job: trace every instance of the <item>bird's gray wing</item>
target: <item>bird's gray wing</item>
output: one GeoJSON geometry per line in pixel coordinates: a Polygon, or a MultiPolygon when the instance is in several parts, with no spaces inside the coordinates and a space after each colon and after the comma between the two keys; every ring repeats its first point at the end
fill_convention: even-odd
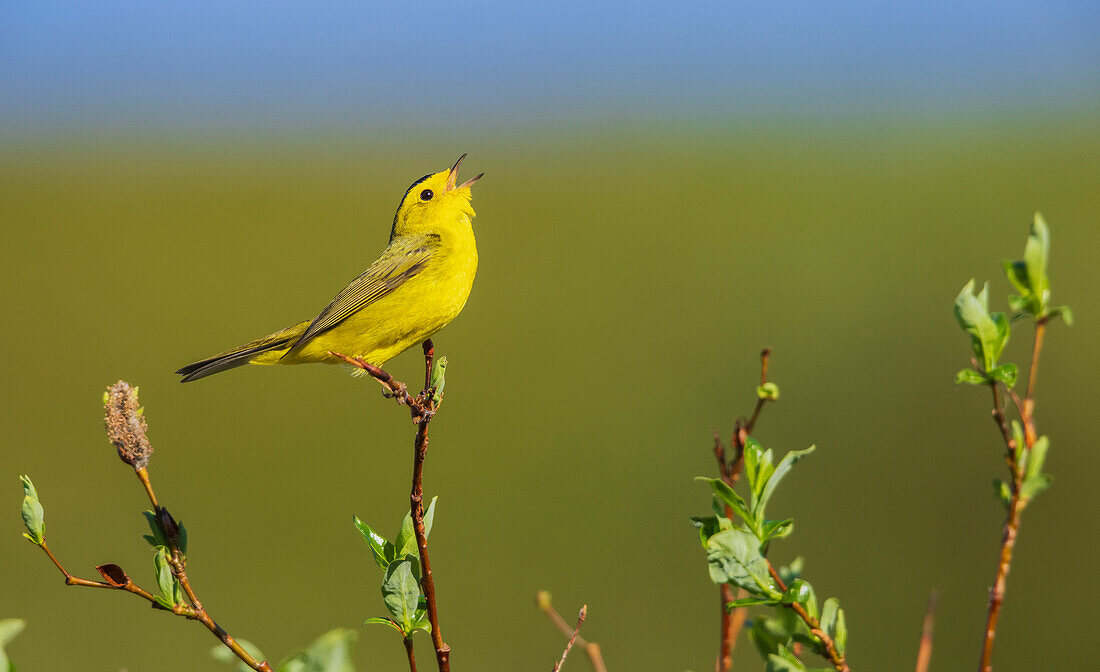
{"type": "Polygon", "coordinates": [[[345,287],[313,321],[288,352],[297,349],[316,336],[334,327],[351,315],[390,294],[410,279],[423,271],[435,251],[434,239],[423,238],[401,243],[392,243],[370,267],[345,287]]]}

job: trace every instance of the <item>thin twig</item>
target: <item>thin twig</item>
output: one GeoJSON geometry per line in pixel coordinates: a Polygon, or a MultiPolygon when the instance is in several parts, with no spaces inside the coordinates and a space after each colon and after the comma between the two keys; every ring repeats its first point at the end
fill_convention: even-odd
{"type": "MultiPolygon", "coordinates": [[[[751,434],[763,408],[767,401],[765,398],[758,398],[757,402],[750,420],[745,424],[745,432],[751,434]]],[[[767,382],[767,373],[770,354],[770,348],[764,348],[761,352],[760,356],[761,360],[761,369],[760,386],[764,386],[767,382]]]]}
{"type": "MultiPolygon", "coordinates": [[[[562,633],[566,637],[572,637],[573,629],[552,605],[550,593],[546,591],[539,591],[536,596],[536,603],[539,608],[562,633]]],[[[602,657],[602,653],[598,644],[587,640],[583,636],[577,635],[576,641],[583,647],[595,672],[608,672],[602,657]]]]}
{"type": "Polygon", "coordinates": [[[935,611],[936,604],[938,596],[938,591],[932,590],[929,596],[925,613],[922,625],[922,632],[919,646],[915,672],[927,672],[928,670],[932,653],[935,611]]]}
{"type": "Polygon", "coordinates": [[[408,395],[407,386],[382,369],[361,359],[330,351],[332,355],[355,367],[362,369],[385,387],[398,403],[408,407],[417,426],[414,442],[414,455],[410,507],[421,567],[421,584],[427,604],[426,610],[431,628],[431,635],[440,672],[449,672],[450,647],[444,641],[439,624],[434,582],[428,550],[424,520],[423,493],[423,471],[428,445],[428,428],[436,410],[432,401],[433,391],[430,386],[435,347],[429,338],[422,343],[425,360],[425,388],[417,397],[408,395]]]}
{"type": "Polygon", "coordinates": [[[585,620],[587,612],[587,605],[582,605],[578,617],[577,623],[568,641],[562,654],[561,658],[553,668],[551,672],[559,672],[576,640],[581,626],[585,620]]]}
{"type": "MultiPolygon", "coordinates": [[[[125,582],[119,584],[88,580],[73,576],[63,567],[44,541],[39,546],[64,576],[66,585],[84,587],[103,588],[123,591],[132,593],[148,601],[157,608],[164,609],[151,594],[137,586],[127,576],[125,582]]],[[[178,615],[190,616],[189,610],[184,606],[178,615]]]]}
{"type": "MultiPolygon", "coordinates": [[[[1027,503],[1022,494],[1025,465],[1016,458],[1016,443],[1009,431],[1007,422],[998,393],[998,386],[995,382],[992,386],[994,401],[993,415],[999,426],[1006,448],[1005,460],[1011,475],[1011,496],[1004,523],[994,584],[990,591],[985,630],[979,667],[979,672],[992,672],[992,653],[1000,611],[1004,600],[1014,548],[1018,534],[1021,514],[1027,503]]],[[[1033,412],[1034,406],[1034,392],[1045,330],[1045,320],[1040,318],[1037,322],[1027,389],[1027,396],[1022,400],[1014,393],[1010,391],[1024,428],[1024,442],[1030,452],[1037,438],[1033,412]]]]}

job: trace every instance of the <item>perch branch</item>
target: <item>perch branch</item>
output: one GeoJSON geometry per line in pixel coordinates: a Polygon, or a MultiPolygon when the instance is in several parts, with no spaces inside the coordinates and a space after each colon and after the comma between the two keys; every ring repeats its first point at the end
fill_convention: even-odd
{"type": "Polygon", "coordinates": [[[412,485],[410,495],[410,506],[422,572],[421,584],[427,604],[426,610],[431,628],[431,635],[440,672],[449,672],[450,647],[445,642],[439,625],[434,580],[428,550],[424,520],[423,493],[423,471],[428,445],[428,427],[437,410],[432,400],[434,391],[430,387],[435,348],[429,338],[422,343],[425,360],[425,388],[415,397],[408,395],[407,386],[382,369],[360,358],[352,357],[335,352],[329,352],[347,363],[363,370],[382,385],[397,402],[409,408],[414,422],[417,426],[414,442],[412,485]]]}

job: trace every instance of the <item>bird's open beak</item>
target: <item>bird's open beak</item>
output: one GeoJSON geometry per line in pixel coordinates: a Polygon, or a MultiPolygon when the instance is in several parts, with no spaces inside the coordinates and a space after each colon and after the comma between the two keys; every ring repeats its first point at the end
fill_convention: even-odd
{"type": "Polygon", "coordinates": [[[446,192],[452,191],[456,189],[460,189],[470,187],[480,179],[485,173],[481,173],[467,181],[456,187],[459,166],[466,156],[465,152],[456,162],[449,172],[445,188],[446,192]]]}

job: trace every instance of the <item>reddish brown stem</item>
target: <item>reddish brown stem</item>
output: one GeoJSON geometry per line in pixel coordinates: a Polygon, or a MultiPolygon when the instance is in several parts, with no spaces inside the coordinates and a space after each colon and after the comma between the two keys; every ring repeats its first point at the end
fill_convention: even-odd
{"type": "Polygon", "coordinates": [[[419,423],[414,446],[414,456],[412,490],[410,495],[411,515],[420,558],[422,574],[421,583],[427,603],[427,613],[431,627],[431,634],[436,653],[437,661],[440,672],[448,672],[450,648],[444,641],[439,625],[434,582],[425,532],[422,483],[424,463],[428,446],[427,430],[432,416],[427,414],[419,423]]]}
{"type": "Polygon", "coordinates": [[[985,634],[983,641],[982,655],[979,669],[983,672],[992,672],[992,651],[999,615],[1005,596],[1008,575],[1018,531],[1019,517],[1022,507],[1019,492],[1019,479],[1015,479],[1012,497],[1004,524],[997,571],[994,586],[990,591],[985,634]]]}
{"type": "MultiPolygon", "coordinates": [[[[545,591],[540,591],[537,596],[537,605],[567,638],[572,636],[573,629],[556,610],[552,605],[549,593],[545,591]]],[[[608,672],[602,657],[602,653],[598,644],[587,640],[578,634],[576,641],[584,648],[594,672],[608,672]]]]}
{"type": "Polygon", "coordinates": [[[415,660],[413,642],[410,635],[403,640],[407,655],[410,671],[411,672],[417,672],[417,668],[415,660]]]}
{"type": "Polygon", "coordinates": [[[422,346],[425,358],[425,380],[423,389],[428,390],[431,386],[431,381],[434,358],[434,345],[430,338],[423,342],[422,346]]]}
{"type": "Polygon", "coordinates": [[[579,631],[586,618],[587,609],[587,605],[582,605],[579,614],[577,624],[573,630],[560,659],[554,667],[552,672],[559,672],[562,667],[578,636],[579,631]]]}
{"type": "MultiPolygon", "coordinates": [[[[224,630],[217,625],[195,600],[196,606],[192,607],[185,604],[179,604],[169,609],[160,604],[153,595],[136,585],[127,577],[125,582],[117,584],[88,580],[76,577],[67,572],[44,542],[39,546],[64,576],[66,585],[119,590],[133,594],[149,602],[156,608],[171,612],[189,619],[201,622],[228,648],[252,669],[258,672],[274,672],[266,661],[257,660],[241,647],[239,643],[224,630]]],[[[194,595],[188,584],[185,588],[190,597],[194,595]]],[[[185,577],[180,583],[184,586],[185,577]]]]}
{"type": "MultiPolygon", "coordinates": [[[[993,384],[994,409],[993,414],[996,419],[1006,446],[1006,462],[1012,478],[1011,497],[1004,522],[994,583],[990,591],[985,629],[979,668],[979,672],[992,672],[992,656],[997,626],[1007,587],[1007,579],[1018,534],[1021,514],[1027,503],[1022,494],[1022,489],[1025,465],[1016,459],[1016,442],[1010,433],[998,392],[998,386],[993,384]]],[[[1021,400],[1013,392],[1013,397],[1024,428],[1024,443],[1029,450],[1033,447],[1037,437],[1033,414],[1034,404],[1033,396],[1045,330],[1045,320],[1040,318],[1037,322],[1027,389],[1027,396],[1021,400]]]]}

